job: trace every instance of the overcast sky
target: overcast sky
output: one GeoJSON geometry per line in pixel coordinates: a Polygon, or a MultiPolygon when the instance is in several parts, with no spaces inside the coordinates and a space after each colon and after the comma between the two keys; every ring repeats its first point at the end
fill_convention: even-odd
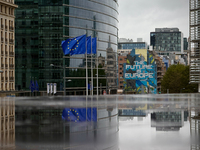
{"type": "Polygon", "coordinates": [[[160,28],[167,27],[169,28],[174,27],[178,27],[181,32],[183,33],[184,37],[188,37],[189,35],[189,0],[118,0],[119,6],[119,38],[122,38],[133,39],[133,41],[137,41],[137,38],[143,38],[143,41],[148,42],[146,43],[150,44],[150,32],[156,31],[155,30],[155,28],[160,28]]]}

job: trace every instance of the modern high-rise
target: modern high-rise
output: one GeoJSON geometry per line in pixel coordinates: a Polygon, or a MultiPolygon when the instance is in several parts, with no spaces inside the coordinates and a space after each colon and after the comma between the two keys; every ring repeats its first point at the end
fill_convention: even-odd
{"type": "Polygon", "coordinates": [[[200,1],[198,0],[190,0],[190,35],[189,47],[190,53],[190,83],[192,84],[194,83],[199,85],[198,88],[198,92],[200,92],[200,25],[199,23],[200,19],[200,15],[199,13],[200,9],[199,4],[200,6],[200,1]]]}
{"type": "MultiPolygon", "coordinates": [[[[103,75],[99,74],[98,80],[107,79],[112,83],[112,90],[117,89],[117,50],[118,28],[118,4],[116,0],[102,0],[98,1],[88,0],[30,0],[29,1],[23,0],[15,0],[19,7],[16,11],[16,78],[18,79],[16,82],[16,88],[19,89],[29,90],[30,80],[37,80],[40,92],[42,90],[46,91],[47,87],[47,83],[57,83],[57,90],[60,91],[66,86],[66,94],[85,94],[86,90],[86,57],[84,54],[69,56],[70,55],[63,56],[61,45],[61,41],[66,39],[71,38],[85,34],[87,34],[87,36],[98,37],[98,54],[93,56],[89,55],[87,57],[89,82],[91,79],[91,72],[93,72],[94,92],[97,91],[96,86],[96,73],[95,72],[98,66],[99,72],[103,72],[103,75]],[[101,62],[97,58],[105,58],[104,66],[96,63],[97,62],[101,62]],[[110,73],[107,71],[109,69],[109,64],[113,64],[112,69],[115,73],[110,73]],[[110,51],[114,55],[113,59],[108,59],[110,51]],[[63,77],[65,76],[66,85],[64,84],[63,77]],[[91,63],[92,64],[93,71],[91,71],[91,63]],[[50,64],[54,64],[53,68],[50,64]]],[[[100,84],[101,80],[97,83],[100,84]]]]}
{"type": "Polygon", "coordinates": [[[150,45],[153,46],[153,50],[155,50],[158,54],[163,55],[169,55],[170,52],[174,52],[183,53],[183,36],[182,32],[180,32],[178,28],[157,28],[156,27],[155,32],[150,32],[150,45]]]}
{"type": "Polygon", "coordinates": [[[14,45],[15,39],[15,34],[14,36],[15,31],[14,24],[15,18],[14,11],[16,7],[17,9],[17,5],[14,4],[14,0],[0,0],[0,20],[1,28],[0,26],[1,32],[0,31],[1,41],[1,48],[0,52],[1,54],[0,61],[0,65],[2,73],[0,73],[0,78],[1,82],[0,87],[0,91],[14,91],[15,89],[15,59],[14,55],[15,49],[14,45]]]}

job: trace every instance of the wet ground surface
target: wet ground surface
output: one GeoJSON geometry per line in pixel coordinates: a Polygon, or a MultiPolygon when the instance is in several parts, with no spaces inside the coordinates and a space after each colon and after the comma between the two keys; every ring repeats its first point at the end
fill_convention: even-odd
{"type": "Polygon", "coordinates": [[[52,97],[19,97],[13,98],[11,97],[1,98],[0,103],[0,149],[39,150],[47,149],[84,150],[99,150],[103,149],[112,150],[161,150],[199,150],[200,140],[200,94],[172,94],[160,95],[118,95],[96,96],[90,97],[80,96],[60,97],[56,96],[52,97]]]}

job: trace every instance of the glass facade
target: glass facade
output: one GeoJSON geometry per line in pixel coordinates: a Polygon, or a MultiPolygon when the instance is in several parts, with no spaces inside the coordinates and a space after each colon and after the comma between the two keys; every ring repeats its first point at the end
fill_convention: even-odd
{"type": "Polygon", "coordinates": [[[99,85],[101,82],[104,89],[106,85],[113,90],[117,88],[117,70],[116,66],[117,62],[118,17],[118,5],[116,1],[110,0],[93,1],[83,0],[32,0],[30,1],[16,0],[16,4],[20,7],[16,11],[16,78],[19,80],[15,82],[18,89],[24,89],[28,90],[31,78],[37,79],[40,90],[46,90],[47,83],[57,83],[57,91],[63,90],[64,86],[63,81],[64,74],[65,74],[66,84],[66,89],[68,94],[76,93],[77,94],[85,94],[86,88],[86,56],[84,55],[63,56],[61,45],[61,41],[70,38],[85,34],[94,37],[98,37],[98,50],[97,55],[87,55],[89,82],[91,79],[91,73],[93,71],[94,79],[94,86],[96,86],[96,69],[98,63],[99,73],[99,85]],[[54,67],[51,67],[50,64],[54,64],[54,67]],[[62,72],[64,67],[66,72],[62,72]],[[91,65],[94,70],[91,71],[91,65]]]}
{"type": "Polygon", "coordinates": [[[151,32],[150,35],[150,45],[153,46],[153,49],[159,51],[172,52],[176,51],[177,52],[181,52],[182,50],[182,43],[183,45],[182,39],[183,41],[182,37],[182,33],[180,32],[151,32]]]}
{"type": "Polygon", "coordinates": [[[118,49],[146,49],[147,48],[147,44],[144,42],[133,42],[135,43],[131,42],[127,42],[129,43],[118,43],[118,49]]]}

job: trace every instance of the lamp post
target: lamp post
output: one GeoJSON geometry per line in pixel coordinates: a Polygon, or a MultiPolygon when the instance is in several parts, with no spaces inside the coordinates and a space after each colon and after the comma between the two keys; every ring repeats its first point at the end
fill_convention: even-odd
{"type": "MultiPolygon", "coordinates": [[[[51,67],[54,67],[63,68],[64,74],[63,81],[64,79],[64,96],[66,96],[66,90],[65,77],[65,66],[61,67],[63,66],[57,66],[53,64],[50,64],[51,67]]],[[[69,78],[68,82],[72,81],[70,80],[69,78]]]]}

